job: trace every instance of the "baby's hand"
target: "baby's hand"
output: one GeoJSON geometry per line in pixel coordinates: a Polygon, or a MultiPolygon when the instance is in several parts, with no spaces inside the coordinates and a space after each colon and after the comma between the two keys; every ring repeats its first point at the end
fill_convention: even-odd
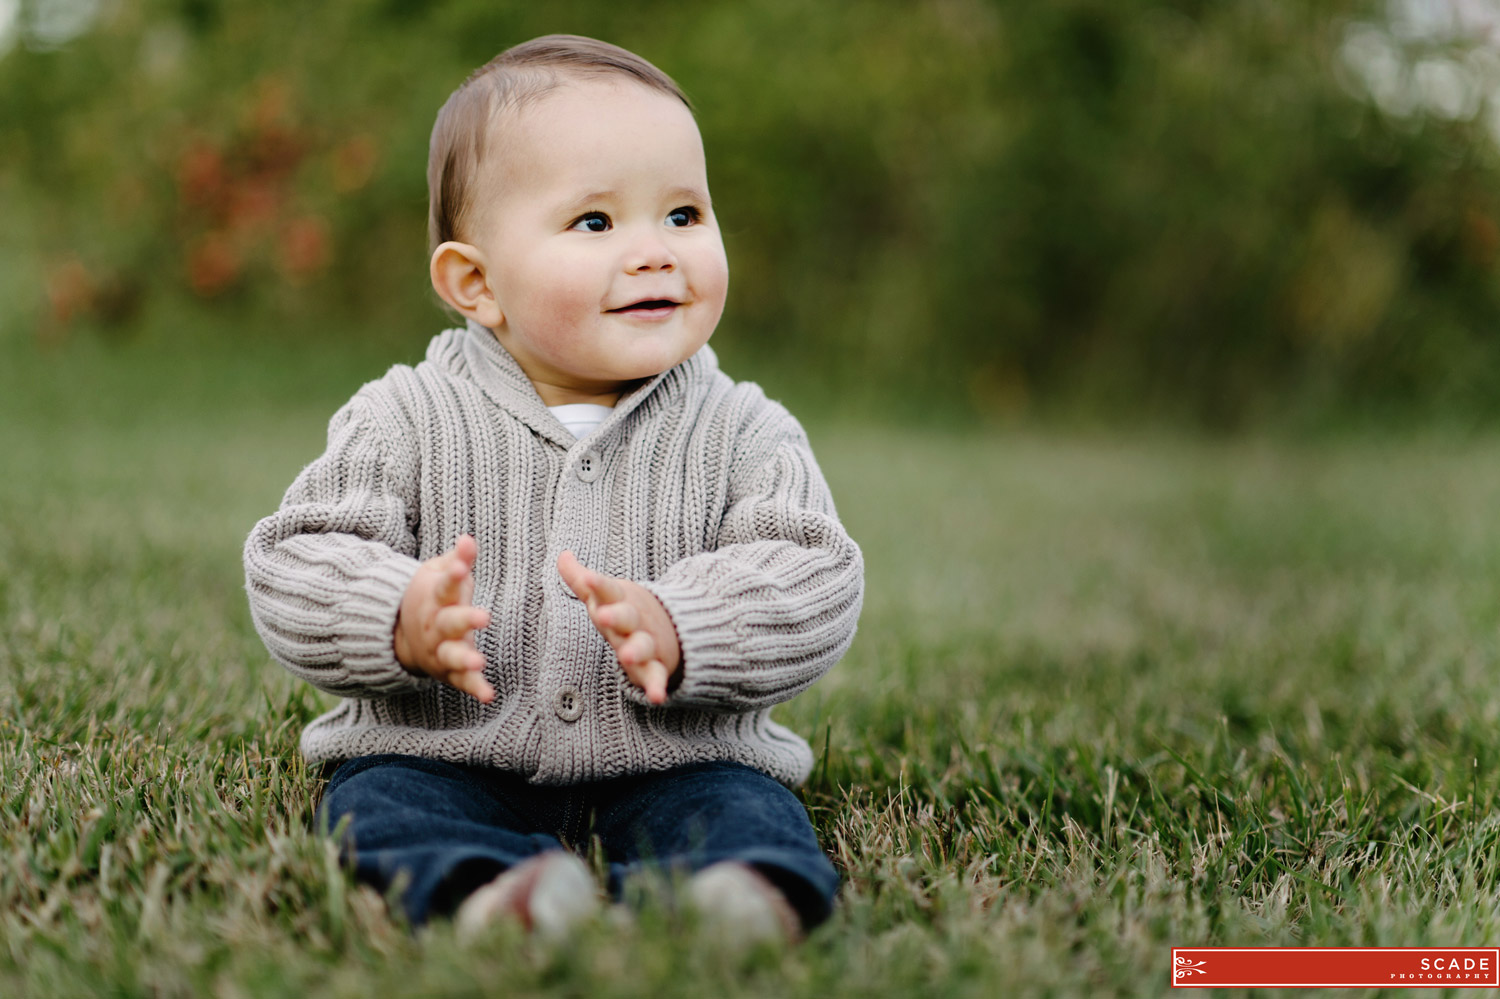
{"type": "Polygon", "coordinates": [[[394,632],[394,647],[397,660],[410,671],[428,674],[488,704],[495,697],[495,690],[483,677],[485,658],[475,647],[472,630],[489,626],[490,612],[471,606],[474,584],[471,570],[477,556],[477,544],[470,535],[459,536],[452,551],[424,562],[408,584],[399,609],[394,632]]]}
{"type": "Polygon", "coordinates": [[[557,567],[564,581],[587,606],[592,623],[611,645],[628,679],[645,693],[653,705],[666,702],[668,681],[680,664],[680,649],[674,623],[656,596],[635,582],[605,575],[584,567],[571,552],[565,551],[559,557],[557,567]]]}

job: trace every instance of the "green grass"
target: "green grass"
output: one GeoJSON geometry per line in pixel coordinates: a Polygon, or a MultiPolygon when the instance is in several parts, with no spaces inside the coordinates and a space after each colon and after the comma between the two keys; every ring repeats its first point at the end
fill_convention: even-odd
{"type": "Polygon", "coordinates": [[[330,845],[309,830],[319,786],[296,756],[297,733],[324,701],[271,664],[251,627],[241,588],[240,542],[320,445],[326,416],[378,362],[233,347],[189,353],[76,345],[39,357],[24,343],[0,347],[0,995],[391,995],[1160,995],[1174,944],[1494,944],[1500,937],[1497,645],[1500,627],[1500,440],[1209,442],[1158,436],[948,435],[826,425],[811,434],[848,526],[867,552],[868,597],[856,646],[827,679],[779,712],[821,756],[805,797],[847,884],[835,919],[797,951],[727,962],[655,911],[628,927],[601,923],[555,954],[505,931],[468,950],[441,924],[414,936],[340,869],[330,845]]]}

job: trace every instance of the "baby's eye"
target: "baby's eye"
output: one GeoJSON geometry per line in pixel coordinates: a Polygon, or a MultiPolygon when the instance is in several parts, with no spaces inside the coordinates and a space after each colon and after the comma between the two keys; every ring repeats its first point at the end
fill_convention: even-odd
{"type": "Polygon", "coordinates": [[[591,212],[585,214],[571,224],[570,229],[597,233],[604,232],[611,227],[609,218],[605,214],[598,212],[591,212]]]}
{"type": "Polygon", "coordinates": [[[674,227],[684,227],[695,223],[701,220],[701,214],[698,209],[690,206],[684,206],[672,210],[667,216],[666,220],[668,225],[674,227]]]}

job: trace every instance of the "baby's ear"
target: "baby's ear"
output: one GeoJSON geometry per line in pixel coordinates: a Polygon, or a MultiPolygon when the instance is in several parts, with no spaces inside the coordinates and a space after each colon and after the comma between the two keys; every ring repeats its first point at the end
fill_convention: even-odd
{"type": "Polygon", "coordinates": [[[461,315],[491,329],[500,325],[504,317],[487,279],[487,263],[481,250],[471,244],[449,241],[437,246],[430,261],[430,276],[433,287],[439,296],[461,315]]]}

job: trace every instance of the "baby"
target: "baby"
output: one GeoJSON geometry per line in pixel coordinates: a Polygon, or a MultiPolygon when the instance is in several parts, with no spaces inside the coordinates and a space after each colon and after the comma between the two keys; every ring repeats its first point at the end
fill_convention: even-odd
{"type": "Polygon", "coordinates": [[[597,837],[614,897],[634,877],[654,871],[682,876],[683,902],[737,939],[794,938],[829,915],[838,879],[793,791],[813,765],[807,742],[770,719],[770,707],[803,691],[839,659],[853,638],[863,592],[862,555],[843,527],[800,424],[756,386],[721,374],[708,343],[724,307],[729,269],[709,194],[702,142],[687,100],[672,80],[635,54],[592,39],[554,34],[511,48],[475,72],[439,110],[429,154],[431,285],[467,323],[433,338],[423,361],[363,386],[331,419],[326,452],[301,472],[275,513],[253,528],[244,555],[253,619],[270,652],[293,673],[343,701],[307,726],[300,745],[308,760],[335,766],[323,801],[330,826],[347,817],[345,847],[359,878],[395,896],[413,923],[452,914],[464,934],[506,915],[542,933],[559,934],[597,906],[593,875],[574,851],[597,837]]]}

